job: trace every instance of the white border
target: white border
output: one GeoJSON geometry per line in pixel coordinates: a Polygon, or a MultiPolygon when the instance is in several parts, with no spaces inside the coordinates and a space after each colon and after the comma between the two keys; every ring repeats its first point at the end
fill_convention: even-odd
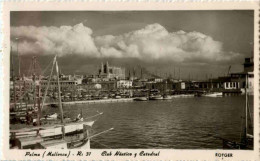
{"type": "MultiPolygon", "coordinates": [[[[11,2],[3,2],[2,23],[3,25],[2,32],[4,36],[2,44],[3,50],[3,57],[1,62],[3,66],[3,73],[1,73],[1,87],[3,87],[3,94],[1,105],[2,123],[1,130],[2,134],[1,139],[2,144],[1,145],[0,158],[8,160],[12,159],[19,160],[21,159],[26,160],[39,160],[37,159],[45,160],[49,159],[56,160],[64,159],[69,160],[186,160],[242,160],[249,160],[247,161],[259,160],[259,91],[259,33],[259,6],[258,2],[193,2],[184,3],[180,2],[172,3],[168,1],[156,2],[110,2],[112,1],[104,2],[100,1],[78,2],[69,1],[65,2],[18,2],[9,1],[11,2]],[[144,149],[147,152],[156,152],[160,151],[160,157],[106,157],[101,156],[101,152],[105,150],[98,150],[94,149],[90,150],[92,153],[90,157],[76,157],[71,156],[70,158],[54,157],[36,158],[38,157],[24,157],[26,151],[31,151],[29,150],[9,150],[9,92],[9,81],[10,53],[9,55],[10,47],[10,11],[43,11],[41,10],[52,11],[95,10],[95,11],[110,10],[168,10],[235,10],[254,10],[255,23],[254,30],[254,76],[255,80],[254,89],[254,141],[255,146],[253,151],[243,150],[186,150],[164,149],[144,149]],[[233,158],[219,158],[215,157],[215,152],[226,153],[233,153],[233,158]]],[[[139,153],[142,149],[119,149],[120,151],[125,152],[139,153]]],[[[116,152],[117,150],[106,149],[106,151],[116,152]]],[[[38,152],[43,153],[43,150],[35,150],[32,152],[38,152]]],[[[75,153],[79,150],[69,150],[73,153],[75,153]]],[[[58,151],[62,152],[62,150],[53,150],[53,151],[58,151]]]]}

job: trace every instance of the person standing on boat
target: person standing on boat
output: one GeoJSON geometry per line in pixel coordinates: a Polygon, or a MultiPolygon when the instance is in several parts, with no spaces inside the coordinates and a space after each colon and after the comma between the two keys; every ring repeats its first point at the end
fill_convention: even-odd
{"type": "Polygon", "coordinates": [[[32,115],[28,110],[26,113],[26,122],[29,126],[32,122],[33,118],[32,119],[32,115]]]}

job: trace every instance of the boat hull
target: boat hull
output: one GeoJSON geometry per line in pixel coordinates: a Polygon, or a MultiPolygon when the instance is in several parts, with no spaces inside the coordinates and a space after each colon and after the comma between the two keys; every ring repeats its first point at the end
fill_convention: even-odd
{"type": "Polygon", "coordinates": [[[91,127],[94,123],[94,121],[87,121],[89,122],[85,122],[73,123],[69,124],[62,126],[64,125],[59,125],[47,127],[32,128],[30,131],[30,129],[12,130],[11,131],[11,137],[16,138],[20,138],[32,136],[36,136],[38,135],[42,137],[43,138],[49,137],[53,137],[57,136],[62,135],[62,129],[64,126],[64,133],[67,134],[73,133],[78,131],[82,131],[84,125],[87,125],[91,127]],[[38,133],[40,134],[37,134],[38,133]]]}
{"type": "Polygon", "coordinates": [[[201,96],[208,97],[222,97],[223,96],[222,92],[218,92],[220,93],[212,93],[203,95],[201,96]]]}
{"type": "Polygon", "coordinates": [[[133,100],[135,101],[145,101],[149,100],[145,97],[138,97],[133,100]]]}
{"type": "Polygon", "coordinates": [[[150,95],[149,100],[163,100],[163,97],[161,96],[151,96],[150,95]]]}

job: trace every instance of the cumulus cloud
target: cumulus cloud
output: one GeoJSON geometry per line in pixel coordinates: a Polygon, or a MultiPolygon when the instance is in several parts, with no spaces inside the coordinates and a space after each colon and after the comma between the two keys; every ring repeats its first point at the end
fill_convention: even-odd
{"type": "Polygon", "coordinates": [[[142,29],[123,34],[124,35],[114,36],[110,35],[100,36],[95,38],[95,43],[100,50],[102,56],[107,57],[130,57],[148,61],[151,60],[171,60],[179,62],[189,61],[197,59],[197,60],[210,61],[227,61],[238,58],[241,54],[230,52],[224,52],[222,48],[222,43],[218,41],[213,40],[213,38],[204,34],[197,32],[187,32],[181,31],[169,33],[164,27],[159,24],[151,24],[142,29]]]}
{"type": "Polygon", "coordinates": [[[94,43],[92,36],[92,30],[81,23],[72,27],[71,26],[51,27],[39,27],[29,26],[11,27],[11,36],[12,44],[15,48],[17,42],[16,38],[18,38],[19,43],[18,44],[19,52],[22,54],[57,54],[61,56],[69,54],[76,54],[92,56],[97,56],[98,51],[94,43]]]}
{"type": "Polygon", "coordinates": [[[12,44],[16,43],[14,37],[20,37],[24,39],[19,41],[19,51],[24,54],[29,53],[37,54],[38,53],[66,55],[71,54],[82,55],[94,57],[119,58],[136,58],[144,61],[159,60],[163,60],[179,62],[189,62],[195,60],[199,62],[220,61],[230,61],[238,58],[242,55],[238,53],[228,52],[223,51],[222,43],[213,39],[212,37],[198,32],[186,32],[182,31],[172,32],[168,32],[164,27],[159,24],[151,24],[141,29],[116,36],[108,35],[93,37],[92,34],[92,30],[82,24],[79,24],[74,26],[48,27],[20,26],[22,27],[11,27],[12,44]]]}

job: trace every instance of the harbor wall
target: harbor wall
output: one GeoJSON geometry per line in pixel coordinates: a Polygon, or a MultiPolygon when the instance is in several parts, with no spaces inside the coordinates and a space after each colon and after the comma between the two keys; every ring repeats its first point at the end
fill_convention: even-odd
{"type": "Polygon", "coordinates": [[[111,99],[95,100],[91,100],[79,101],[63,102],[61,103],[64,105],[79,104],[89,104],[104,103],[109,103],[124,102],[129,102],[133,101],[133,98],[123,98],[119,99],[111,99]]]}

